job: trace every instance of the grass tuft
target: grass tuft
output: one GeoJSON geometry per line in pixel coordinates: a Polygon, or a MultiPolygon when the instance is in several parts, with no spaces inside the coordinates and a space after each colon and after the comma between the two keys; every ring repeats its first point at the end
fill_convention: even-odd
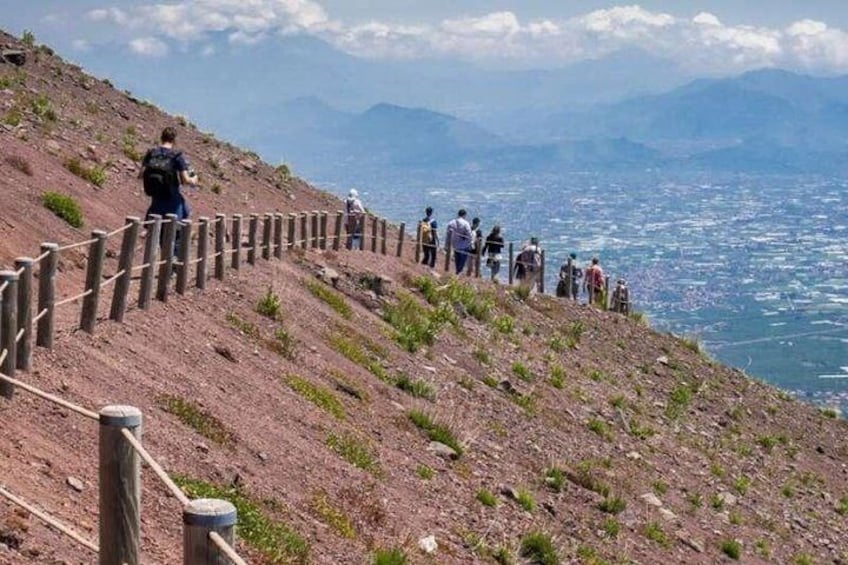
{"type": "Polygon", "coordinates": [[[367,443],[359,439],[351,433],[336,434],[331,431],[326,440],[326,446],[339,455],[351,464],[358,468],[376,475],[381,473],[379,460],[378,457],[367,443]]]}
{"type": "Polygon", "coordinates": [[[399,548],[394,548],[392,549],[379,549],[374,552],[372,559],[372,565],[406,565],[407,559],[405,552],[399,548]]]}
{"type": "Polygon", "coordinates": [[[498,503],[497,497],[490,491],[482,487],[476,494],[476,498],[479,502],[485,506],[490,507],[496,507],[498,503]]]}
{"type": "Polygon", "coordinates": [[[723,540],[720,545],[721,551],[730,558],[734,560],[739,560],[741,555],[742,549],[741,543],[733,538],[728,540],[723,540]]]}
{"type": "Polygon", "coordinates": [[[257,304],[256,308],[256,312],[275,321],[279,316],[281,305],[281,298],[269,287],[267,291],[257,304]]]}
{"type": "Polygon", "coordinates": [[[435,397],[435,392],[432,386],[425,381],[418,379],[411,379],[405,374],[399,374],[395,380],[395,386],[414,397],[419,398],[424,398],[432,401],[435,397]]]}
{"type": "Polygon", "coordinates": [[[423,306],[413,295],[406,293],[400,293],[397,303],[386,305],[384,312],[384,318],[395,330],[395,339],[407,352],[414,353],[424,345],[432,345],[445,323],[449,322],[453,314],[452,310],[444,304],[434,309],[423,306]]]}
{"type": "Polygon", "coordinates": [[[670,546],[670,540],[660,524],[656,522],[649,522],[645,529],[645,536],[650,540],[666,548],[670,546]]]}
{"type": "Polygon", "coordinates": [[[419,410],[411,410],[408,414],[410,421],[420,429],[425,432],[427,436],[431,441],[435,441],[451,447],[460,457],[465,451],[451,428],[444,424],[438,423],[428,414],[419,410]]]}
{"type": "Polygon", "coordinates": [[[522,538],[519,552],[520,556],[525,558],[531,563],[542,565],[558,565],[560,562],[558,553],[554,545],[550,535],[540,531],[528,533],[522,538]]]}
{"type": "Polygon", "coordinates": [[[618,514],[622,512],[626,509],[626,501],[618,495],[613,496],[607,496],[604,500],[599,503],[598,508],[603,512],[610,514],[618,514]]]}
{"type": "Polygon", "coordinates": [[[282,380],[293,390],[301,396],[315,405],[329,413],[337,419],[344,420],[346,415],[343,405],[329,389],[316,385],[309,381],[301,377],[294,375],[288,375],[282,380]]]}
{"type": "Polygon", "coordinates": [[[311,503],[312,510],[316,513],[320,520],[326,524],[340,536],[347,539],[352,539],[356,538],[356,532],[352,519],[340,508],[331,502],[327,493],[323,491],[318,491],[313,497],[311,503]]]}
{"type": "Polygon", "coordinates": [[[565,373],[563,367],[560,365],[555,365],[551,367],[550,382],[553,387],[559,389],[563,389],[565,382],[565,373]]]}
{"type": "Polygon", "coordinates": [[[353,314],[352,308],[341,294],[331,289],[324,284],[314,280],[310,280],[305,283],[307,288],[314,296],[327,304],[345,319],[350,320],[353,314]]]}
{"type": "Polygon", "coordinates": [[[565,472],[560,468],[555,466],[548,468],[545,472],[544,481],[547,487],[557,493],[562,492],[565,487],[565,472]]]}
{"type": "Polygon", "coordinates": [[[526,489],[520,488],[517,492],[517,496],[516,500],[519,505],[527,512],[532,513],[536,508],[536,502],[533,495],[530,491],[526,489]]]}
{"type": "Polygon", "coordinates": [[[98,187],[102,187],[107,180],[107,176],[105,167],[96,167],[98,166],[87,167],[77,158],[70,158],[65,163],[65,167],[74,175],[93,184],[98,187]]]}
{"type": "Polygon", "coordinates": [[[521,380],[526,382],[530,382],[534,380],[534,376],[528,367],[519,361],[515,361],[512,366],[512,372],[521,380]]]}
{"type": "Polygon", "coordinates": [[[204,437],[218,444],[229,447],[234,444],[234,434],[225,427],[223,423],[210,413],[193,402],[174,395],[162,395],[157,398],[156,404],[163,410],[175,416],[184,424],[191,428],[204,437]]]}

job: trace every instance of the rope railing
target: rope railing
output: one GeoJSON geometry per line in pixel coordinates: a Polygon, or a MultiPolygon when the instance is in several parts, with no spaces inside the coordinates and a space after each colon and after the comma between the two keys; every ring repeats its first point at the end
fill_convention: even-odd
{"type": "Polygon", "coordinates": [[[64,299],[59,301],[55,302],[54,307],[58,308],[58,307],[66,305],[75,302],[88,296],[92,294],[92,289],[88,289],[78,294],[64,299]]]}
{"type": "Polygon", "coordinates": [[[47,309],[42,309],[38,314],[34,316],[32,321],[33,323],[34,324],[41,320],[43,317],[47,315],[48,311],[47,309]]]}
{"type": "Polygon", "coordinates": [[[216,532],[212,531],[208,536],[209,538],[215,545],[230,561],[236,565],[248,565],[248,563],[238,555],[232,547],[216,532]]]}
{"type": "Polygon", "coordinates": [[[93,239],[86,240],[81,242],[69,244],[64,245],[57,248],[57,251],[60,252],[72,250],[83,247],[88,246],[96,242],[98,238],[91,238],[93,239]]]}
{"type": "MultiPolygon", "coordinates": [[[[82,416],[99,422],[100,417],[97,413],[65,400],[52,394],[43,391],[35,387],[0,372],[0,380],[12,385],[38,397],[63,407],[82,416]]],[[[6,351],[4,350],[3,354],[0,354],[0,363],[4,359],[6,351]]]]}
{"type": "Polygon", "coordinates": [[[121,227],[107,233],[107,238],[110,238],[117,235],[121,234],[131,227],[132,227],[132,224],[127,223],[121,227]]]}
{"type": "Polygon", "coordinates": [[[125,270],[121,270],[112,276],[108,278],[101,283],[101,288],[107,287],[113,283],[118,279],[123,276],[126,272],[125,270]]]}
{"type": "Polygon", "coordinates": [[[99,548],[97,544],[88,540],[68,526],[65,525],[56,518],[40,510],[33,505],[8,491],[4,486],[0,486],[0,496],[30,513],[40,519],[41,521],[95,553],[99,553],[99,548]]]}
{"type": "Polygon", "coordinates": [[[131,431],[126,428],[122,428],[121,433],[127,441],[138,453],[145,462],[179,502],[184,507],[188,505],[191,501],[188,497],[174,482],[161,466],[150,454],[136,438],[131,431]]]}

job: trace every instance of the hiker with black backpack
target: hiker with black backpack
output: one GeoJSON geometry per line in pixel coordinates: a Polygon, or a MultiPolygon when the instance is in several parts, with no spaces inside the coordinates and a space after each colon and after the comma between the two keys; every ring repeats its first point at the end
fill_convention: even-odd
{"type": "Polygon", "coordinates": [[[501,254],[505,244],[500,225],[496,224],[486,238],[484,246],[482,250],[482,254],[486,255],[486,265],[490,270],[491,282],[498,282],[498,275],[501,265],[501,254]]]}
{"type": "Polygon", "coordinates": [[[425,211],[425,216],[419,223],[422,250],[423,254],[422,264],[429,266],[431,269],[435,267],[437,251],[439,243],[438,232],[438,223],[433,217],[433,207],[427,207],[425,211]]]}
{"type": "Polygon", "coordinates": [[[514,269],[514,273],[519,285],[528,287],[531,291],[535,290],[538,283],[541,272],[542,260],[541,248],[537,237],[531,237],[529,243],[524,246],[516,258],[516,263],[514,269]]]}
{"type": "Polygon", "coordinates": [[[162,131],[159,145],[148,150],[142,161],[142,168],[138,177],[142,179],[145,194],[151,198],[151,203],[147,211],[147,218],[154,214],[162,216],[169,214],[175,214],[180,221],[189,217],[190,210],[180,189],[181,185],[198,186],[199,182],[196,175],[191,172],[188,164],[182,152],[174,149],[176,134],[175,128],[168,126],[162,131]]]}

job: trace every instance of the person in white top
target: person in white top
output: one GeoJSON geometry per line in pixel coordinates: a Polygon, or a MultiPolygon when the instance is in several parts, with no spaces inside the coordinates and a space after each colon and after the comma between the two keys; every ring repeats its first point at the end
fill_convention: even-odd
{"type": "Polygon", "coordinates": [[[472,245],[472,239],[473,235],[471,226],[466,219],[467,213],[463,208],[458,211],[457,217],[450,221],[447,226],[447,239],[450,243],[454,251],[454,257],[456,274],[462,273],[468,259],[472,245]]]}
{"type": "Polygon", "coordinates": [[[347,241],[346,245],[347,249],[361,249],[363,241],[362,235],[364,229],[365,209],[359,197],[358,191],[353,187],[349,193],[348,197],[345,201],[345,210],[347,217],[346,225],[347,233],[347,241]]]}

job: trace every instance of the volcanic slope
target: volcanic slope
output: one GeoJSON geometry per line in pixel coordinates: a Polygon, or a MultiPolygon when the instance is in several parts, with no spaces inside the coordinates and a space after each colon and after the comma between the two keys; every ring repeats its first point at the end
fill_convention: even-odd
{"type": "MultiPolygon", "coordinates": [[[[366,563],[381,551],[403,551],[412,563],[536,562],[587,563],[714,563],[739,557],[743,562],[845,563],[848,559],[846,422],[706,358],[692,342],[661,334],[632,319],[539,295],[523,300],[513,290],[470,280],[436,277],[408,260],[362,253],[306,250],[227,273],[227,279],[142,311],[131,307],[123,325],[101,320],[92,336],[75,329],[77,309],[62,310],[54,350],[37,349],[26,382],[94,410],[108,404],[131,404],[144,410],[144,444],[191,495],[229,496],[250,512],[243,512],[240,549],[255,563],[366,563]],[[425,556],[418,541],[432,534],[439,548],[425,556]],[[337,272],[336,288],[315,275],[337,272]],[[375,279],[392,278],[378,296],[375,279]]],[[[204,178],[204,189],[192,199],[193,215],[338,209],[339,201],[176,119],[109,87],[49,53],[3,36],[0,42],[27,50],[26,66],[0,65],[2,128],[0,151],[0,261],[37,253],[39,241],[81,242],[92,227],[115,229],[126,215],[145,211],[134,157],[167,125],[177,125],[179,143],[204,178]],[[41,206],[43,191],[68,193],[80,203],[86,224],[75,230],[41,206]],[[75,158],[86,168],[103,168],[107,178],[100,188],[72,174],[66,165],[75,158]]],[[[20,391],[12,402],[0,402],[0,473],[5,487],[55,514],[90,538],[97,537],[96,425],[20,391]]],[[[92,563],[94,555],[41,525],[36,518],[3,502],[0,507],[0,563],[92,563]]],[[[143,563],[176,563],[180,556],[181,524],[178,502],[145,470],[142,507],[143,563]]],[[[84,277],[85,256],[64,257],[60,279],[77,290],[84,277]]]]}

